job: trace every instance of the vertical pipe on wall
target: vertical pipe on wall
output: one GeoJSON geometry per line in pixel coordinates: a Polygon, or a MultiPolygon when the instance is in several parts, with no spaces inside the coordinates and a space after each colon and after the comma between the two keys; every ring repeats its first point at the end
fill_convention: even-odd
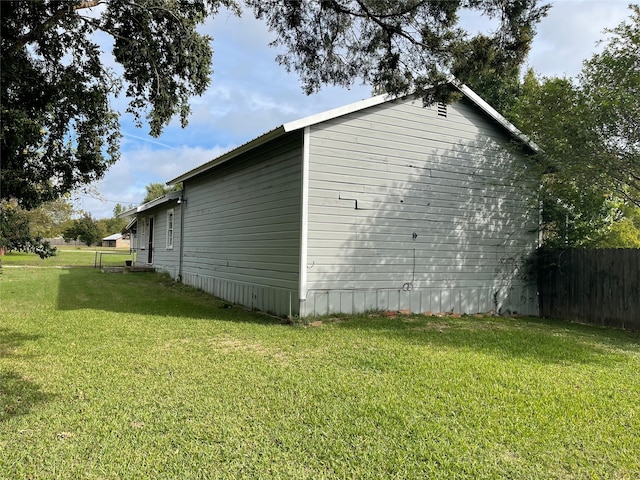
{"type": "MultiPolygon", "coordinates": [[[[310,127],[308,126],[304,128],[303,138],[302,157],[301,188],[301,223],[300,246],[299,285],[299,299],[302,303],[307,297],[307,264],[308,236],[308,222],[309,200],[309,183],[310,127]]],[[[302,314],[302,307],[299,312],[302,314]]]]}
{"type": "Polygon", "coordinates": [[[184,244],[184,213],[186,202],[186,198],[185,194],[186,188],[183,182],[183,189],[180,198],[180,233],[179,237],[180,241],[179,252],[179,259],[178,274],[177,278],[179,282],[183,282],[183,266],[184,244]]]}

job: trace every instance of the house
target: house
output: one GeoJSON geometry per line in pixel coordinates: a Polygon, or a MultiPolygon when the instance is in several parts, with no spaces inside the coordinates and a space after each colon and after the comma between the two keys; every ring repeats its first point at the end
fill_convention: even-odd
{"type": "Polygon", "coordinates": [[[384,310],[472,313],[493,311],[538,314],[536,287],[522,275],[523,264],[539,243],[539,208],[534,196],[539,182],[527,157],[536,147],[512,125],[466,86],[457,86],[463,97],[455,104],[425,107],[420,99],[379,96],[285,124],[213,160],[168,181],[169,185],[183,182],[183,188],[122,214],[136,216],[135,261],[169,273],[173,278],[235,303],[277,314],[306,316],[384,310]]]}
{"type": "Polygon", "coordinates": [[[123,248],[130,247],[130,240],[124,236],[120,233],[116,233],[106,237],[102,238],[102,246],[105,247],[123,248]]]}

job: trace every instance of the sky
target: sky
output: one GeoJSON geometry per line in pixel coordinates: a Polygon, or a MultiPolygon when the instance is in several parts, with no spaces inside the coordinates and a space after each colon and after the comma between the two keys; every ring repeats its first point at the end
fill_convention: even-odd
{"type": "MultiPolygon", "coordinates": [[[[350,88],[324,87],[321,92],[307,97],[303,92],[296,73],[288,73],[274,61],[277,51],[267,45],[274,37],[260,21],[254,19],[249,11],[240,19],[222,10],[214,19],[209,20],[202,30],[213,37],[213,71],[210,87],[203,96],[191,99],[192,113],[187,127],[182,129],[177,119],[166,127],[159,138],[150,137],[148,127],[136,128],[131,117],[125,114],[126,104],[122,98],[115,103],[121,115],[121,157],[100,181],[92,185],[88,193],[75,193],[75,208],[89,213],[96,219],[112,217],[115,204],[139,205],[146,194],[145,186],[151,183],[164,183],[284,123],[370,97],[371,87],[356,84],[350,88]]],[[[583,61],[589,58],[599,49],[597,42],[605,38],[604,29],[613,28],[629,17],[628,0],[562,0],[553,2],[549,13],[538,26],[526,67],[532,67],[539,75],[575,77],[580,71],[583,61]]],[[[471,32],[482,29],[481,19],[470,18],[465,25],[471,32]]]]}

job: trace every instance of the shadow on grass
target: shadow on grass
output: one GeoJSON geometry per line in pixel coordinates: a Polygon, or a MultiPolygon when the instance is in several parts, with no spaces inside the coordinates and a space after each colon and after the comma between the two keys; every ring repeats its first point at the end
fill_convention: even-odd
{"type": "Polygon", "coordinates": [[[7,328],[0,327],[0,358],[3,358],[16,355],[15,350],[17,348],[25,342],[38,339],[41,335],[29,335],[11,330],[7,328]]]}
{"type": "Polygon", "coordinates": [[[173,281],[170,277],[161,274],[150,272],[122,273],[106,273],[93,269],[79,269],[73,268],[61,272],[59,279],[57,306],[58,310],[71,310],[90,309],[127,314],[136,314],[168,317],[166,316],[202,319],[210,319],[267,324],[280,324],[283,320],[258,312],[248,311],[241,307],[231,306],[226,302],[206,293],[173,281]]]}
{"type": "MultiPolygon", "coordinates": [[[[45,402],[51,398],[50,394],[44,393],[39,385],[25,378],[16,372],[4,369],[0,369],[0,410],[0,422],[4,422],[15,416],[27,414],[37,404],[45,402]]],[[[39,336],[31,335],[27,335],[4,328],[0,328],[0,358],[5,358],[17,355],[15,351],[20,345],[26,341],[37,339],[39,336]]]]}
{"type": "Polygon", "coordinates": [[[357,329],[372,337],[378,336],[397,339],[412,345],[427,345],[438,348],[468,349],[496,356],[521,358],[541,363],[558,364],[609,364],[624,360],[620,354],[629,351],[638,352],[640,336],[636,333],[573,323],[565,321],[534,318],[470,317],[457,318],[419,317],[409,317],[387,318],[382,316],[373,315],[361,320],[340,322],[338,328],[357,329]]]}
{"type": "Polygon", "coordinates": [[[51,398],[50,394],[42,392],[40,386],[35,383],[24,378],[16,372],[10,372],[0,371],[0,402],[3,406],[0,410],[0,422],[8,421],[11,417],[27,414],[36,405],[47,401],[51,398]]]}

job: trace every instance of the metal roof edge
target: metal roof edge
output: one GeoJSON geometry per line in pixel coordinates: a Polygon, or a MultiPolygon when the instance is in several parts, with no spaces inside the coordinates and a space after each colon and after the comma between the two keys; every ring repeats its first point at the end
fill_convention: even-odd
{"type": "Polygon", "coordinates": [[[138,206],[134,208],[121,213],[117,217],[121,218],[137,214],[168,202],[179,199],[182,195],[182,191],[176,191],[167,193],[151,201],[138,206]]]}
{"type": "MultiPolygon", "coordinates": [[[[378,105],[400,98],[389,94],[382,94],[329,110],[288,122],[204,164],[168,181],[166,185],[172,185],[192,178],[259,146],[290,132],[298,130],[378,105]]],[[[473,103],[509,132],[513,136],[537,153],[541,150],[532,140],[492,107],[476,93],[472,89],[458,81],[455,77],[450,77],[447,82],[452,85],[473,103]]]]}
{"type": "Polygon", "coordinates": [[[269,141],[279,137],[287,132],[282,125],[280,126],[228,152],[173,179],[165,183],[168,185],[174,185],[185,180],[189,179],[214,167],[230,160],[269,141]]]}
{"type": "Polygon", "coordinates": [[[388,94],[383,94],[368,98],[346,105],[309,116],[283,124],[283,127],[287,133],[296,130],[320,123],[352,113],[374,106],[399,98],[388,94]]]}
{"type": "Polygon", "coordinates": [[[449,83],[459,90],[462,94],[483,111],[492,118],[504,128],[512,135],[529,147],[534,153],[540,153],[541,151],[540,147],[532,140],[483,99],[469,87],[461,83],[455,79],[450,79],[449,83]]]}
{"type": "Polygon", "coordinates": [[[308,126],[316,124],[370,107],[381,104],[396,98],[388,94],[384,94],[362,100],[343,106],[299,119],[284,124],[228,152],[173,179],[167,181],[167,185],[172,185],[194,177],[212,168],[228,161],[267,142],[275,139],[287,133],[302,129],[308,126]]]}
{"type": "Polygon", "coordinates": [[[125,230],[128,231],[137,223],[137,217],[133,217],[127,224],[125,227],[125,230]]]}
{"type": "Polygon", "coordinates": [[[104,241],[115,240],[122,238],[124,236],[120,233],[115,233],[101,239],[104,241]]]}

